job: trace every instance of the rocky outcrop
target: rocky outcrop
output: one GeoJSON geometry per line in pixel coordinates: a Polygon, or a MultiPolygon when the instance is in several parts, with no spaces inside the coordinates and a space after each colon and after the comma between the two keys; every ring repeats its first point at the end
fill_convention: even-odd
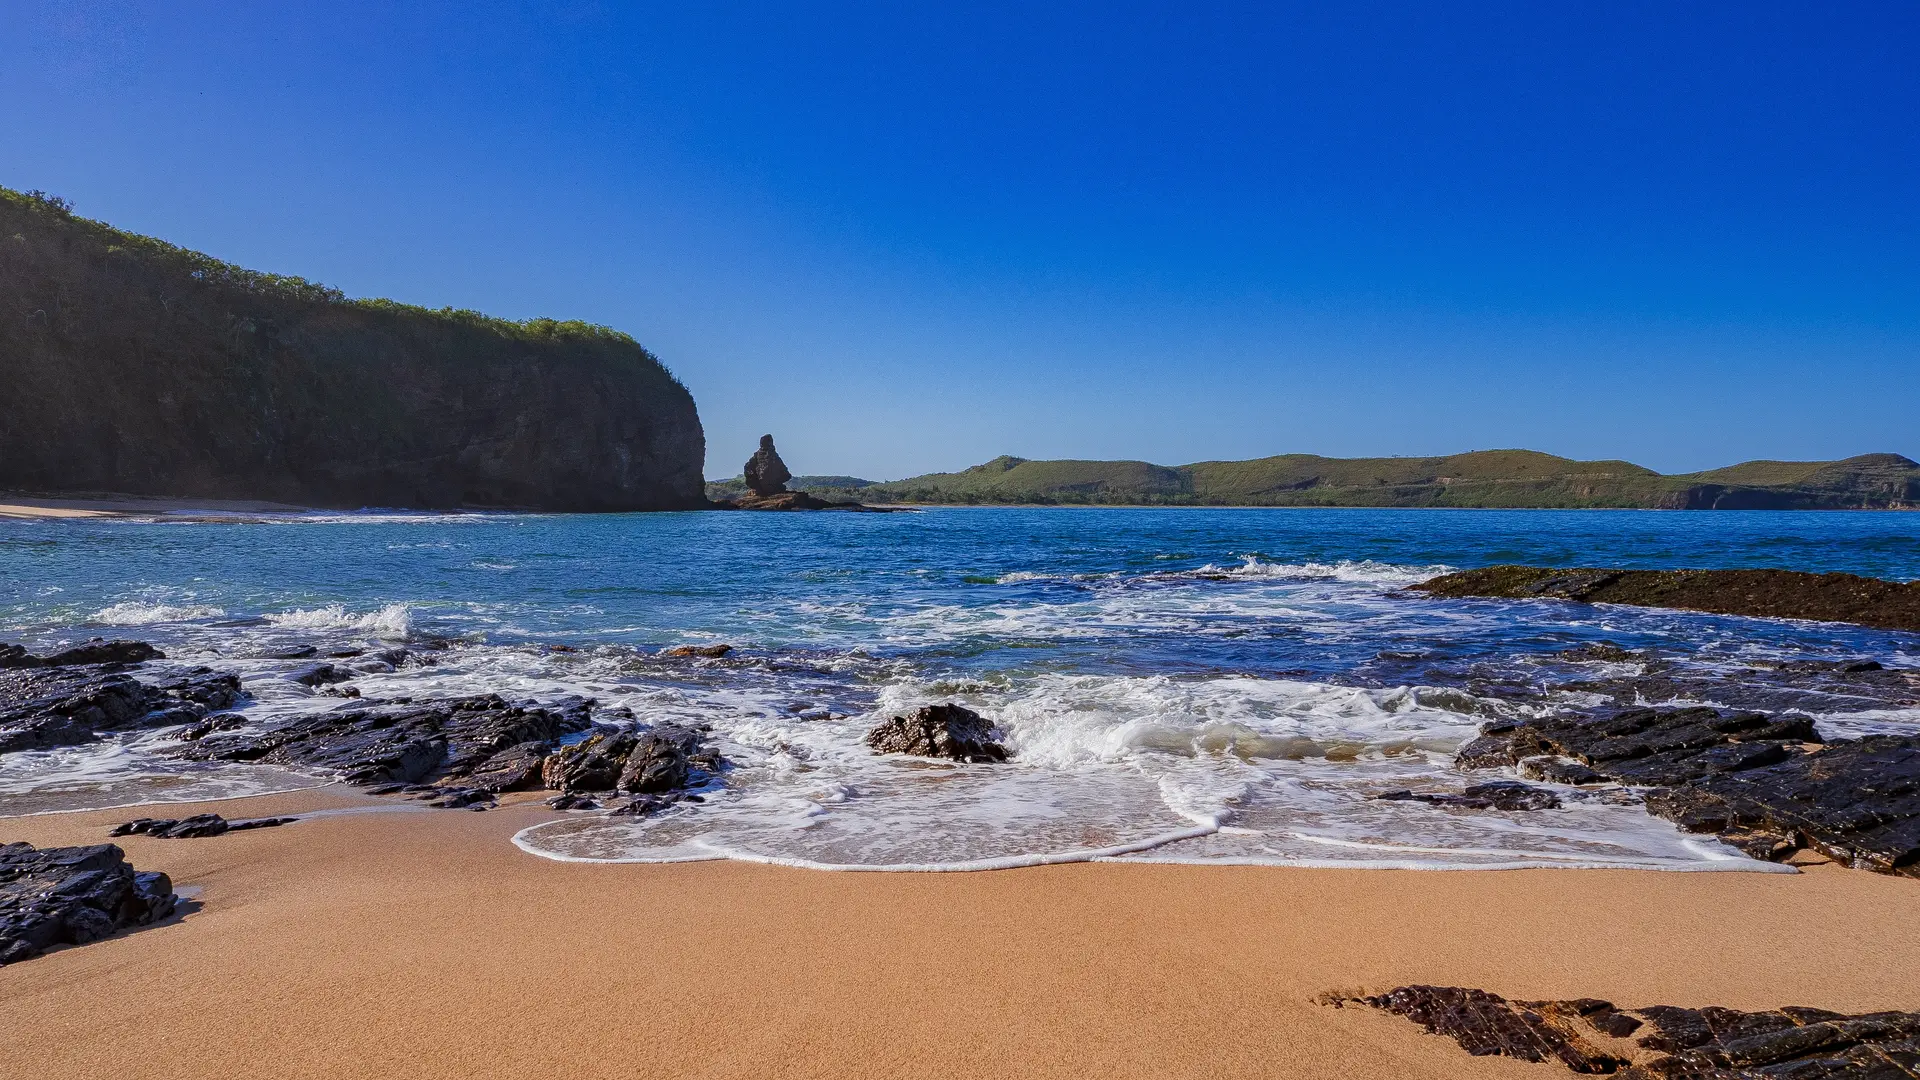
{"type": "Polygon", "coordinates": [[[230,707],[243,697],[238,677],[203,667],[149,680],[138,679],[127,669],[141,660],[160,657],[158,651],[140,642],[95,642],[39,658],[16,646],[0,647],[0,753],[75,745],[97,740],[102,733],[203,722],[210,714],[230,707]]]}
{"type": "Polygon", "coordinates": [[[213,837],[236,831],[275,827],[297,821],[295,817],[271,817],[231,821],[217,814],[200,814],[181,819],[164,819],[142,818],[123,823],[110,830],[110,836],[144,835],[168,839],[213,837]]]}
{"type": "Polygon", "coordinates": [[[1410,587],[1410,591],[1446,598],[1554,599],[1585,603],[1606,603],[1700,611],[1718,614],[1844,622],[1885,629],[1920,631],[1920,582],[1895,582],[1838,573],[1817,574],[1780,570],[1675,570],[1563,569],[1505,565],[1451,573],[1410,587]]]}
{"type": "Polygon", "coordinates": [[[659,795],[673,792],[718,773],[723,766],[717,753],[703,744],[701,732],[675,725],[661,724],[639,732],[613,731],[598,733],[575,745],[561,749],[548,758],[543,769],[544,786],[567,793],[622,791],[637,795],[659,795]]]}
{"type": "Polygon", "coordinates": [[[1801,1006],[1754,1012],[1711,1007],[1697,1009],[1658,1005],[1623,1010],[1604,1000],[1512,1001],[1479,989],[1412,985],[1375,996],[1328,999],[1332,1005],[1363,1004],[1405,1017],[1434,1033],[1452,1038],[1471,1054],[1507,1056],[1530,1062],[1558,1062],[1577,1074],[1614,1074],[1626,1080],[1909,1080],[1920,1075],[1920,1012],[1886,1012],[1852,1015],[1801,1006]]]}
{"type": "Polygon", "coordinates": [[[703,508],[704,434],[690,393],[647,351],[624,333],[582,323],[537,319],[517,323],[450,309],[435,311],[384,301],[354,300],[308,281],[256,272],[78,217],[55,201],[0,191],[0,357],[5,357],[6,391],[0,395],[0,489],[263,500],[331,507],[506,507],[567,511],[703,508]]]}
{"type": "Polygon", "coordinates": [[[104,938],[123,928],[151,923],[173,913],[177,900],[166,873],[134,871],[119,847],[110,844],[40,849],[25,843],[0,844],[0,966],[28,959],[56,946],[84,944],[104,938]]]}
{"type": "Polygon", "coordinates": [[[908,715],[893,717],[870,730],[864,741],[877,754],[898,753],[924,757],[936,757],[971,763],[997,763],[1006,761],[1009,755],[1005,748],[993,739],[993,726],[984,717],[960,705],[948,703],[926,706],[908,715]]]}
{"type": "Polygon", "coordinates": [[[910,508],[869,506],[858,502],[824,500],[803,491],[795,491],[763,496],[749,494],[728,500],[718,501],[713,504],[715,509],[771,511],[841,511],[875,513],[913,512],[910,508]]]}
{"type": "Polygon", "coordinates": [[[368,703],[306,716],[258,732],[208,733],[173,752],[191,760],[255,761],[336,773],[348,783],[411,794],[445,805],[472,805],[495,793],[538,787],[545,758],[562,736],[589,729],[589,704],[578,700],[553,708],[512,705],[496,694],[424,702],[368,703]]]}
{"type": "Polygon", "coordinates": [[[1461,748],[1455,763],[1464,768],[1514,767],[1537,778],[1572,783],[1608,780],[1649,788],[1646,808],[1692,832],[1713,833],[1757,858],[1778,859],[1806,847],[1851,866],[1920,877],[1920,736],[1878,735],[1823,745],[1810,718],[1694,707],[1678,709],[1631,708],[1601,718],[1565,717],[1523,722],[1501,721],[1483,725],[1481,737],[1461,748]]]}
{"type": "Polygon", "coordinates": [[[786,482],[792,479],[792,475],[776,450],[771,433],[761,436],[759,447],[743,466],[743,476],[749,489],[753,494],[763,498],[786,492],[786,482]]]}

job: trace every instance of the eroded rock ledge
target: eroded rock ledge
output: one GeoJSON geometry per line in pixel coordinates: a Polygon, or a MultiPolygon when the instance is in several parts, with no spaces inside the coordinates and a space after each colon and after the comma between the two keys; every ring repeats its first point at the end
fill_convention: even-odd
{"type": "Polygon", "coordinates": [[[1444,598],[1557,599],[1568,601],[1682,609],[1720,614],[1843,622],[1884,629],[1920,631],[1920,582],[1904,583],[1837,573],[1819,574],[1769,569],[1683,570],[1565,569],[1503,565],[1452,573],[1409,587],[1413,591],[1444,598]]]}
{"type": "Polygon", "coordinates": [[[28,959],[56,946],[83,944],[105,938],[124,928],[151,923],[172,914],[178,900],[166,873],[134,871],[119,847],[111,844],[39,849],[25,843],[0,844],[0,966],[28,959]]]}
{"type": "Polygon", "coordinates": [[[1646,808],[1692,832],[1713,833],[1757,858],[1780,859],[1806,847],[1847,865],[1920,878],[1920,736],[1877,735],[1823,744],[1809,717],[1694,707],[1677,709],[1631,708],[1600,718],[1566,717],[1524,722],[1500,721],[1482,726],[1482,736],[1460,749],[1455,763],[1466,769],[1514,766],[1524,777],[1571,784],[1612,781],[1651,788],[1646,808]]]}
{"type": "Polygon", "coordinates": [[[1325,999],[1332,1005],[1363,1004],[1411,1019],[1431,1033],[1449,1036],[1474,1056],[1501,1055],[1532,1062],[1557,1061],[1578,1074],[1614,1074],[1635,1080],[1897,1080],[1920,1078],[1920,1012],[1891,1012],[1851,1015],[1800,1006],[1753,1013],[1714,1007],[1696,1009],[1659,1005],[1623,1010],[1604,1000],[1512,1001],[1479,989],[1412,985],[1375,996],[1325,999]]]}

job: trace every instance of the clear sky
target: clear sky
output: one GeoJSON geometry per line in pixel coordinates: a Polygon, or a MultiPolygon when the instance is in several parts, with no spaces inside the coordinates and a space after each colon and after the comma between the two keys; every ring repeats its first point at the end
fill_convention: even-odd
{"type": "Polygon", "coordinates": [[[633,333],[693,389],[708,434],[710,477],[731,475],[768,430],[795,472],[895,478],[997,456],[1142,458],[1168,464],[1279,453],[1426,454],[1515,445],[1683,471],[1743,460],[1920,451],[1920,4],[1887,3],[966,4],[460,4],[0,3],[0,184],[65,195],[80,213],[252,266],[411,303],[599,321],[633,333]]]}

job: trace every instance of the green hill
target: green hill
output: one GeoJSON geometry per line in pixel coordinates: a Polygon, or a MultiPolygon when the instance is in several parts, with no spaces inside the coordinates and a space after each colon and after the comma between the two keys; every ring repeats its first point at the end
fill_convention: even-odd
{"type": "Polygon", "coordinates": [[[704,436],[691,394],[653,356],[624,333],[591,324],[540,319],[516,323],[458,309],[430,310],[382,300],[356,300],[310,281],[255,271],[76,216],[62,199],[0,188],[0,474],[0,490],[250,499],[335,507],[513,507],[560,510],[628,510],[701,506],[704,436]]]}
{"type": "Polygon", "coordinates": [[[1908,508],[1920,506],[1920,465],[1897,454],[1874,454],[1833,462],[1751,462],[1705,473],[1667,476],[1622,460],[1579,461],[1527,450],[1491,450],[1444,456],[1342,459],[1290,454],[1246,461],[1212,461],[1172,467],[1137,461],[1030,460],[1005,456],[956,473],[940,473],[866,486],[860,494],[868,502],[1150,505],[1187,505],[1734,509],[1908,508]]]}

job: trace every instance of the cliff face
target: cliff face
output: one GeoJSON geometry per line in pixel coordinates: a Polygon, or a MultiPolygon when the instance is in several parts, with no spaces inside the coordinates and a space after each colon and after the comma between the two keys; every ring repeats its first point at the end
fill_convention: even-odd
{"type": "Polygon", "coordinates": [[[570,512],[703,507],[704,434],[690,393],[633,339],[605,328],[546,320],[513,323],[467,312],[425,310],[383,301],[355,301],[304,280],[257,273],[73,216],[55,202],[0,190],[0,489],[272,500],[330,507],[510,507],[570,512]]]}

